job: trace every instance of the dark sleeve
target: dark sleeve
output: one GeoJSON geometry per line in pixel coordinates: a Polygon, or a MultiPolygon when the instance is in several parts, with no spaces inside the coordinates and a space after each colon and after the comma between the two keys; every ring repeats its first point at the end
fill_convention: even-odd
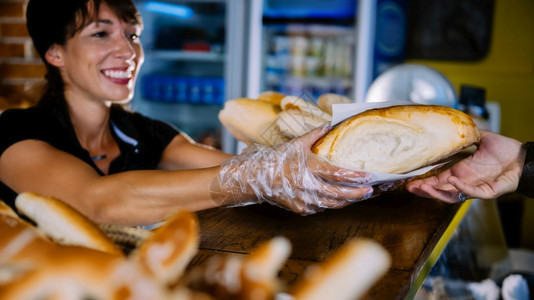
{"type": "Polygon", "coordinates": [[[7,110],[0,114],[0,157],[5,150],[17,142],[28,139],[39,139],[41,134],[40,126],[35,126],[36,119],[28,116],[29,111],[25,111],[17,109],[10,109],[12,110],[7,110]]]}
{"type": "Polygon", "coordinates": [[[112,107],[112,119],[114,123],[126,136],[119,136],[120,139],[128,144],[133,145],[135,149],[131,149],[132,156],[125,157],[122,167],[115,169],[119,172],[120,171],[139,169],[153,169],[157,168],[164,150],[169,144],[181,131],[168,124],[145,116],[135,112],[129,112],[125,111],[119,107],[112,107]]]}
{"type": "Polygon", "coordinates": [[[526,150],[526,155],[525,162],[522,173],[519,183],[518,187],[517,192],[522,194],[528,197],[534,198],[534,142],[528,142],[523,145],[526,150]]]}
{"type": "Polygon", "coordinates": [[[157,120],[146,117],[135,112],[136,123],[141,126],[144,132],[144,137],[148,144],[154,147],[159,148],[162,152],[176,135],[180,134],[179,130],[167,123],[157,120]]]}

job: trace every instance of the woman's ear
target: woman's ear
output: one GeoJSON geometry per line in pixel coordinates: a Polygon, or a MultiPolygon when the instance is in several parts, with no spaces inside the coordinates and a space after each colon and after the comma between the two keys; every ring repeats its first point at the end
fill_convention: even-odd
{"type": "Polygon", "coordinates": [[[63,59],[61,50],[61,46],[57,45],[58,44],[53,44],[47,51],[45,54],[45,58],[49,64],[50,64],[56,67],[60,67],[63,66],[63,59]]]}

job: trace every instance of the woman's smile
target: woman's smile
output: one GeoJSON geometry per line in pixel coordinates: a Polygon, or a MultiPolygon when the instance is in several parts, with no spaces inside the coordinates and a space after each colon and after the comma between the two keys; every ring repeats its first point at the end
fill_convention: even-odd
{"type": "Polygon", "coordinates": [[[111,68],[102,70],[101,72],[106,78],[114,83],[118,84],[125,85],[129,83],[133,76],[133,71],[136,67],[122,67],[118,68],[111,68]]]}

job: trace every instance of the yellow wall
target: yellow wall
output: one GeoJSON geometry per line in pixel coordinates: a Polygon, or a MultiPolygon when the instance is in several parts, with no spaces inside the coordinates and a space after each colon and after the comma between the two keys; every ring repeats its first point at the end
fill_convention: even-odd
{"type": "Polygon", "coordinates": [[[421,61],[411,61],[409,62],[421,63],[435,68],[445,74],[452,82],[458,91],[461,84],[468,84],[486,87],[487,100],[498,102],[501,107],[501,133],[508,136],[524,141],[534,141],[534,1],[528,0],[496,0],[495,5],[493,27],[493,34],[489,54],[482,60],[477,62],[421,61]]]}
{"type": "MultiPolygon", "coordinates": [[[[534,141],[534,0],[496,0],[495,5],[493,27],[493,33],[490,50],[487,56],[481,61],[469,63],[462,62],[410,61],[416,63],[421,63],[435,68],[445,74],[452,82],[458,91],[461,84],[468,84],[480,86],[486,88],[487,100],[498,102],[501,107],[501,134],[518,139],[523,142],[534,141]]],[[[534,249],[534,232],[529,228],[534,228],[534,199],[526,199],[523,214],[521,238],[521,247],[534,249]]]]}

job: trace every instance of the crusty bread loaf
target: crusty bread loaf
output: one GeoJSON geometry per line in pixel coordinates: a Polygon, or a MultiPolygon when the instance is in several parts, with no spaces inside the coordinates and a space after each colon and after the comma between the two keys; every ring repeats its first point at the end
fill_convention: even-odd
{"type": "Polygon", "coordinates": [[[239,140],[247,144],[257,143],[271,146],[279,144],[289,140],[277,128],[275,123],[277,116],[280,111],[280,107],[267,101],[262,101],[246,98],[238,98],[226,102],[223,109],[219,113],[218,117],[220,121],[231,134],[239,140]]]}
{"type": "Polygon", "coordinates": [[[163,226],[157,228],[131,255],[131,259],[137,261],[143,266],[160,281],[169,284],[175,283],[197,251],[199,243],[199,225],[195,215],[187,211],[179,211],[172,216],[163,226]]]}
{"type": "Polygon", "coordinates": [[[321,95],[320,95],[318,99],[318,106],[324,111],[330,114],[331,115],[333,114],[332,105],[333,104],[346,104],[354,102],[349,98],[345,96],[337,94],[331,93],[326,93],[321,95]]]}
{"type": "Polygon", "coordinates": [[[298,136],[302,135],[328,122],[324,119],[311,114],[305,111],[294,109],[288,109],[280,112],[277,117],[276,124],[280,131],[286,136],[290,138],[294,138],[298,136]]]}
{"type": "Polygon", "coordinates": [[[365,111],[344,121],[318,141],[312,148],[313,152],[339,164],[356,169],[378,172],[393,173],[404,173],[438,161],[448,157],[478,142],[480,137],[477,127],[468,115],[458,110],[443,106],[425,105],[403,105],[374,109],[365,111]]]}
{"type": "MultiPolygon", "coordinates": [[[[23,299],[131,299],[167,299],[169,293],[168,289],[146,273],[141,267],[123,257],[87,248],[75,246],[63,246],[59,245],[50,255],[36,262],[35,268],[26,272],[18,278],[10,282],[4,286],[0,286],[0,300],[23,299]]],[[[38,252],[39,248],[33,251],[38,252]]]]}
{"type": "Polygon", "coordinates": [[[285,237],[277,236],[261,244],[252,251],[250,255],[244,259],[241,275],[242,286],[241,299],[260,300],[264,300],[273,299],[276,293],[281,289],[278,279],[278,273],[286,261],[291,251],[291,244],[285,237]]]}
{"type": "Polygon", "coordinates": [[[371,240],[361,239],[353,240],[344,245],[329,257],[323,263],[311,266],[306,273],[293,287],[290,293],[296,300],[315,300],[330,299],[343,300],[358,299],[366,292],[389,270],[391,263],[391,258],[388,252],[379,244],[371,240]]]}
{"type": "Polygon", "coordinates": [[[49,240],[31,224],[22,219],[8,206],[4,202],[0,201],[0,275],[0,286],[6,283],[17,279],[27,272],[33,270],[38,267],[38,262],[43,259],[47,258],[51,252],[55,250],[56,245],[49,240]]]}
{"type": "Polygon", "coordinates": [[[320,118],[326,121],[331,121],[331,115],[324,111],[315,104],[309,101],[307,101],[299,97],[295,96],[285,96],[281,101],[281,106],[282,110],[298,110],[305,113],[315,117],[320,118]]]}
{"type": "Polygon", "coordinates": [[[263,242],[252,250],[248,256],[244,256],[232,254],[211,257],[207,264],[189,273],[186,279],[189,286],[196,290],[205,291],[211,295],[216,299],[230,299],[259,300],[274,299],[274,295],[281,291],[282,287],[279,282],[278,273],[286,261],[291,251],[291,244],[286,238],[279,236],[263,242]]]}
{"type": "MultiPolygon", "coordinates": [[[[160,299],[208,300],[212,298],[205,294],[194,292],[181,285],[171,286],[158,274],[156,276],[134,257],[128,258],[121,254],[109,253],[85,247],[57,244],[52,242],[34,226],[20,218],[17,214],[0,200],[0,275],[0,300],[23,299],[160,299]]],[[[149,240],[145,258],[156,264],[163,262],[168,273],[177,270],[172,266],[177,260],[186,261],[191,260],[191,255],[185,255],[180,251],[172,251],[177,248],[198,248],[198,243],[192,245],[185,240],[197,237],[196,232],[197,228],[196,221],[192,215],[182,212],[173,217],[167,225],[156,229],[155,239],[149,240]],[[183,227],[192,228],[183,232],[183,227]]],[[[48,217],[57,218],[55,212],[48,217]]],[[[45,214],[50,213],[47,209],[45,214]]]]}
{"type": "Polygon", "coordinates": [[[69,245],[77,245],[102,251],[115,254],[122,254],[122,251],[91,221],[86,217],[65,203],[57,199],[50,197],[46,197],[32,193],[25,192],[18,195],[15,201],[15,204],[18,210],[37,224],[38,228],[58,244],[69,245]]]}
{"type": "Polygon", "coordinates": [[[257,100],[270,102],[271,103],[277,106],[280,106],[281,104],[281,100],[286,97],[286,95],[278,92],[272,91],[264,91],[258,95],[257,100]]]}

